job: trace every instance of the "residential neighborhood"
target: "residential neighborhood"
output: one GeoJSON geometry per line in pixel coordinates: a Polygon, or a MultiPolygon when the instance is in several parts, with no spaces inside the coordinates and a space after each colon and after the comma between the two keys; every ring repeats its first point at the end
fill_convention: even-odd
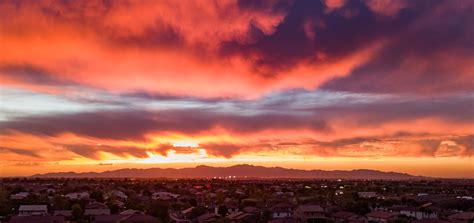
{"type": "Polygon", "coordinates": [[[57,179],[5,178],[0,181],[0,223],[11,223],[35,222],[44,223],[110,223],[139,222],[180,223],[303,223],[472,223],[474,219],[474,180],[416,180],[410,181],[350,180],[240,179],[57,179]]]}

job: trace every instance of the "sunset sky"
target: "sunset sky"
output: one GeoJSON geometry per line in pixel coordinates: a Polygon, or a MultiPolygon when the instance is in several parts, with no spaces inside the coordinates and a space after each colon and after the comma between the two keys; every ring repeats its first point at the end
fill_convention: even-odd
{"type": "Polygon", "coordinates": [[[0,3],[0,176],[24,176],[38,173],[68,171],[102,171],[123,168],[190,167],[202,164],[213,166],[248,164],[306,169],[373,169],[439,177],[474,177],[474,1],[436,0],[257,0],[201,0],[195,1],[157,0],[83,0],[71,1],[51,0],[11,1],[7,0],[0,3]]]}

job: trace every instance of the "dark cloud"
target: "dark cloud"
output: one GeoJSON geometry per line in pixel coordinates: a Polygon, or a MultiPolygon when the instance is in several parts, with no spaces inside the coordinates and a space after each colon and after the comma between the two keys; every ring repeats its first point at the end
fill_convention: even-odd
{"type": "Polygon", "coordinates": [[[59,79],[57,75],[55,75],[41,67],[28,64],[0,64],[0,78],[8,80],[12,80],[19,81],[23,83],[38,85],[53,86],[69,86],[74,84],[72,81],[59,79]]]}
{"type": "MultiPolygon", "coordinates": [[[[72,81],[90,86],[131,90],[145,90],[174,95],[194,95],[208,97],[217,97],[222,94],[221,90],[204,94],[177,86],[170,88],[167,83],[178,81],[168,76],[181,76],[172,72],[189,73],[201,81],[214,71],[222,75],[223,80],[249,79],[250,85],[244,84],[226,92],[226,96],[252,96],[292,87],[313,88],[332,78],[323,85],[322,89],[362,92],[432,93],[462,91],[470,91],[474,85],[473,71],[474,33],[472,26],[474,5],[471,1],[461,2],[447,0],[387,1],[388,13],[379,12],[385,8],[374,9],[368,0],[349,0],[337,8],[329,10],[324,1],[304,0],[257,1],[240,0],[231,4],[222,4],[218,1],[210,1],[205,4],[162,2],[151,4],[147,2],[139,3],[126,1],[59,1],[52,5],[42,2],[17,1],[1,4],[4,18],[12,17],[11,22],[5,22],[5,33],[14,40],[31,36],[55,36],[59,32],[75,31],[84,36],[87,44],[65,37],[64,41],[73,46],[80,44],[102,56],[104,60],[87,60],[63,52],[80,50],[73,47],[51,53],[51,57],[57,54],[60,59],[50,59],[51,64],[36,61],[29,58],[6,58],[18,65],[7,65],[0,74],[31,84],[68,85],[72,81]],[[143,80],[156,81],[157,87],[135,86],[130,89],[126,78],[128,73],[136,73],[137,83],[147,83],[143,80]],[[380,50],[369,58],[355,61],[351,57],[374,47],[380,44],[380,50]],[[138,62],[169,59],[170,69],[165,66],[156,67],[138,62]],[[252,92],[254,79],[264,81],[267,90],[252,92]],[[228,66],[229,70],[214,67],[221,64],[225,67],[233,59],[243,62],[236,67],[228,66]],[[82,72],[85,68],[89,74],[107,76],[110,83],[100,78],[88,77],[82,72]],[[340,68],[339,62],[350,63],[347,69],[322,69],[333,65],[340,68]],[[116,69],[105,65],[116,60],[124,69],[116,69]],[[192,67],[191,71],[175,69],[182,65],[192,67]],[[44,68],[30,66],[25,64],[43,64],[44,68]],[[45,22],[42,27],[35,22],[40,19],[45,22]],[[16,27],[26,27],[20,33],[16,27]],[[142,19],[130,19],[138,16],[144,15],[142,19]],[[157,59],[150,56],[163,55],[157,59]],[[31,13],[32,17],[22,17],[31,13]],[[75,64],[72,70],[69,63],[75,64]]],[[[211,74],[210,80],[218,80],[217,75],[211,74]]]]}
{"type": "Polygon", "coordinates": [[[206,150],[209,155],[216,156],[221,156],[227,158],[229,158],[239,153],[244,146],[242,145],[238,145],[230,143],[206,143],[206,144],[199,145],[206,150]]]}
{"type": "Polygon", "coordinates": [[[436,118],[453,124],[460,123],[474,123],[473,112],[474,98],[469,95],[458,95],[450,97],[398,98],[355,103],[347,99],[349,101],[335,104],[307,106],[302,108],[297,107],[288,100],[255,106],[240,101],[237,106],[242,110],[216,109],[173,109],[157,111],[137,110],[104,110],[89,112],[66,114],[58,114],[22,117],[2,122],[0,132],[17,131],[40,135],[56,135],[68,132],[74,133],[79,135],[113,139],[130,139],[145,140],[148,133],[175,132],[191,135],[210,131],[217,126],[231,132],[242,133],[253,133],[264,130],[285,129],[310,129],[318,132],[333,133],[330,124],[337,120],[346,119],[352,124],[361,127],[375,128],[388,122],[407,122],[427,118],[436,118]],[[275,104],[278,104],[280,109],[275,109],[275,104]]]}
{"type": "Polygon", "coordinates": [[[35,158],[39,158],[42,156],[37,153],[37,152],[30,150],[24,149],[10,148],[4,147],[0,147],[0,153],[14,153],[14,154],[27,156],[35,158]]]}
{"type": "Polygon", "coordinates": [[[424,13],[422,17],[403,30],[397,30],[397,34],[390,38],[385,47],[366,64],[359,67],[348,76],[334,79],[321,87],[325,89],[359,92],[398,93],[410,92],[412,93],[433,94],[446,92],[471,91],[474,86],[473,69],[472,64],[474,60],[474,28],[470,25],[474,19],[474,4],[470,2],[445,2],[439,1],[434,6],[430,6],[429,11],[424,13]]]}
{"type": "Polygon", "coordinates": [[[62,145],[63,148],[76,154],[80,156],[88,158],[97,160],[101,159],[100,152],[109,153],[123,158],[131,156],[137,158],[149,158],[148,152],[165,156],[167,156],[170,150],[174,150],[178,154],[184,154],[195,153],[198,149],[194,147],[175,146],[169,143],[164,143],[153,147],[147,148],[129,146],[127,147],[122,146],[100,145],[80,144],[62,145]]]}
{"type": "Polygon", "coordinates": [[[83,113],[46,116],[28,117],[19,118],[15,120],[3,122],[0,131],[4,133],[12,130],[41,135],[56,135],[61,133],[70,132],[81,135],[101,138],[122,139],[144,139],[145,133],[170,131],[190,134],[197,133],[209,130],[213,127],[219,126],[231,131],[244,132],[250,132],[276,128],[276,129],[287,128],[310,128],[316,130],[327,130],[325,123],[316,117],[311,118],[280,114],[272,114],[245,116],[241,115],[225,114],[215,112],[203,109],[197,109],[193,110],[169,110],[157,112],[140,111],[136,110],[108,111],[87,112],[83,113]]]}
{"type": "MultiPolygon", "coordinates": [[[[97,145],[77,144],[74,145],[63,145],[64,148],[78,155],[88,158],[97,160],[101,159],[99,152],[104,152],[112,154],[121,157],[125,157],[130,156],[138,158],[144,158],[148,157],[147,151],[152,152],[158,151],[154,149],[149,149],[134,147],[111,146],[107,145],[97,145]]],[[[158,152],[162,153],[165,146],[158,152]]]]}
{"type": "Polygon", "coordinates": [[[459,96],[443,98],[439,97],[429,97],[409,99],[409,96],[402,100],[395,98],[392,99],[388,98],[382,101],[371,103],[340,104],[323,108],[307,109],[323,116],[344,117],[349,117],[357,123],[362,125],[375,126],[391,121],[399,121],[416,120],[422,118],[440,118],[455,123],[470,123],[474,122],[474,118],[472,114],[474,110],[474,97],[470,95],[459,96]]]}
{"type": "Polygon", "coordinates": [[[100,159],[100,157],[97,150],[93,147],[88,145],[66,145],[65,148],[66,149],[78,155],[89,158],[94,159],[100,159]]]}
{"type": "Polygon", "coordinates": [[[322,1],[313,1],[297,1],[288,8],[288,14],[272,35],[261,35],[258,40],[250,44],[242,43],[237,41],[224,43],[221,51],[223,55],[241,55],[247,58],[254,58],[254,64],[255,70],[267,76],[272,76],[279,74],[284,75],[284,71],[302,63],[317,65],[339,60],[371,45],[382,39],[394,36],[403,31],[426,11],[436,7],[438,2],[417,1],[412,3],[412,7],[405,9],[402,15],[389,19],[380,19],[369,9],[364,1],[348,1],[344,8],[336,12],[328,13],[322,1]],[[347,18],[345,11],[358,11],[355,15],[347,18]],[[255,59],[252,55],[258,55],[255,59]]]}
{"type": "Polygon", "coordinates": [[[474,153],[474,135],[457,136],[445,135],[432,135],[406,134],[403,136],[395,135],[375,135],[371,137],[362,137],[346,138],[329,141],[310,141],[295,143],[287,143],[283,144],[277,143],[270,143],[270,147],[274,147],[282,149],[287,149],[295,144],[300,148],[306,148],[306,151],[317,156],[340,156],[355,157],[359,156],[363,157],[382,156],[397,156],[401,157],[405,156],[452,157],[458,157],[472,156],[474,153]]]}

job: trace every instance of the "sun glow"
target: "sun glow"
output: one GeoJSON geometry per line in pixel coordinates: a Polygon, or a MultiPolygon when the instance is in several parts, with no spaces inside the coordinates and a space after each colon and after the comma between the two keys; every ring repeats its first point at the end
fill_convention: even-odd
{"type": "Polygon", "coordinates": [[[175,147],[199,147],[199,144],[195,142],[191,141],[177,141],[179,142],[174,142],[173,145],[175,147]]]}

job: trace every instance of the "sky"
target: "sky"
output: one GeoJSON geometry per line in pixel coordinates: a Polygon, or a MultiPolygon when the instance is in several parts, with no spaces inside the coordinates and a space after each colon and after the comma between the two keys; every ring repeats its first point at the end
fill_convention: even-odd
{"type": "Polygon", "coordinates": [[[474,12],[474,1],[432,0],[214,0],[186,1],[162,0],[155,1],[107,0],[100,1],[22,0],[0,1],[0,176],[26,176],[38,173],[69,171],[102,171],[122,168],[189,167],[198,165],[225,166],[240,164],[328,170],[374,169],[437,177],[474,178],[474,12]]]}

